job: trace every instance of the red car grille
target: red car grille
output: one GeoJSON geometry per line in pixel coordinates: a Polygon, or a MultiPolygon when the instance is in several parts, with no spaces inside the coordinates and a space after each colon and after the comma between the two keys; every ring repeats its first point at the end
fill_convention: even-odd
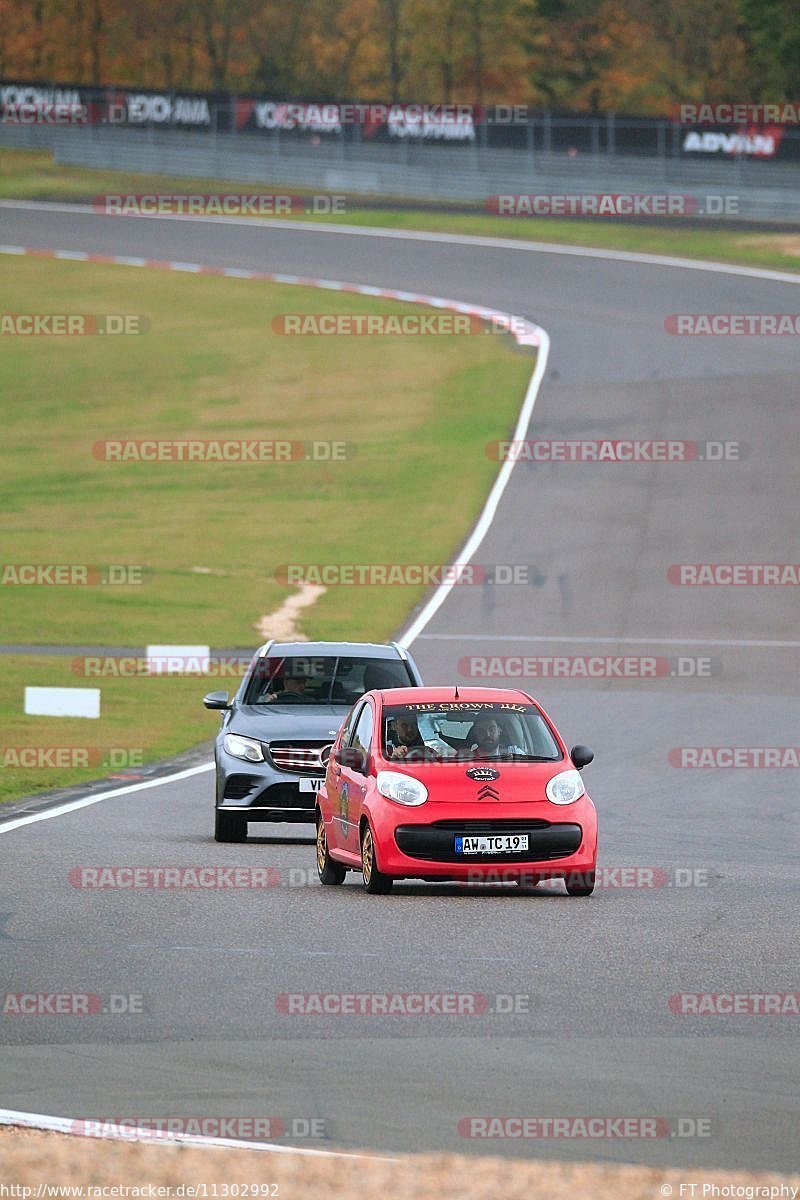
{"type": "Polygon", "coordinates": [[[567,857],[579,849],[582,837],[582,828],[576,824],[549,823],[543,820],[513,821],[508,820],[488,821],[467,821],[457,822],[448,820],[425,825],[398,826],[394,832],[395,842],[401,852],[413,858],[430,861],[451,863],[538,862],[567,857]],[[454,839],[457,832],[475,834],[528,833],[530,852],[523,854],[491,853],[466,856],[455,852],[454,839]]]}

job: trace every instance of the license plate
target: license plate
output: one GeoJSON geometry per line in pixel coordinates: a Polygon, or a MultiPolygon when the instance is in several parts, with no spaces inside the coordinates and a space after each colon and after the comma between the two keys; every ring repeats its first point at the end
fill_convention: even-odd
{"type": "Polygon", "coordinates": [[[312,779],[301,779],[299,782],[299,792],[313,792],[315,793],[319,791],[324,781],[318,778],[312,779]]]}
{"type": "Polygon", "coordinates": [[[503,835],[471,836],[455,836],[455,852],[461,854],[479,854],[518,853],[528,851],[529,847],[529,836],[518,834],[507,834],[503,835]]]}

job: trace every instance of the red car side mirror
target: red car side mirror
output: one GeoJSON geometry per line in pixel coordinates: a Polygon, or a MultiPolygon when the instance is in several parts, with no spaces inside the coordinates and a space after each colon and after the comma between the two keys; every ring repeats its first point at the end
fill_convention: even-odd
{"type": "Polygon", "coordinates": [[[366,773],[367,757],[362,749],[354,747],[343,747],[333,753],[334,761],[340,765],[349,768],[362,774],[366,773]]]}

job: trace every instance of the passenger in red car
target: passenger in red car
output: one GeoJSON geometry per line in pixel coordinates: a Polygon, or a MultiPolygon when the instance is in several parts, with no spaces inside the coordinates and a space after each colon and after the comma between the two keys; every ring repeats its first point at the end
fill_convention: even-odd
{"type": "Polygon", "coordinates": [[[498,721],[493,718],[485,718],[476,722],[473,728],[474,741],[471,747],[472,753],[478,757],[502,754],[525,754],[524,750],[518,746],[508,744],[504,737],[504,732],[498,721]]]}

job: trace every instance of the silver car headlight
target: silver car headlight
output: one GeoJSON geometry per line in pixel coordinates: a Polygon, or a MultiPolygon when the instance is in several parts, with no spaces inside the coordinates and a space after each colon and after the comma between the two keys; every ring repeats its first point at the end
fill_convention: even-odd
{"type": "Polygon", "coordinates": [[[560,805],[568,805],[580,799],[585,793],[585,788],[582,777],[578,771],[573,769],[562,772],[551,778],[546,787],[546,796],[550,802],[560,805]]]}
{"type": "Polygon", "coordinates": [[[229,733],[225,735],[223,744],[226,752],[234,757],[253,762],[261,762],[265,761],[262,745],[259,741],[240,735],[229,733]]]}
{"type": "Polygon", "coordinates": [[[425,786],[417,779],[399,772],[389,771],[380,771],[377,775],[377,788],[381,795],[398,803],[408,806],[418,806],[424,803],[428,798],[428,792],[425,786]]]}

